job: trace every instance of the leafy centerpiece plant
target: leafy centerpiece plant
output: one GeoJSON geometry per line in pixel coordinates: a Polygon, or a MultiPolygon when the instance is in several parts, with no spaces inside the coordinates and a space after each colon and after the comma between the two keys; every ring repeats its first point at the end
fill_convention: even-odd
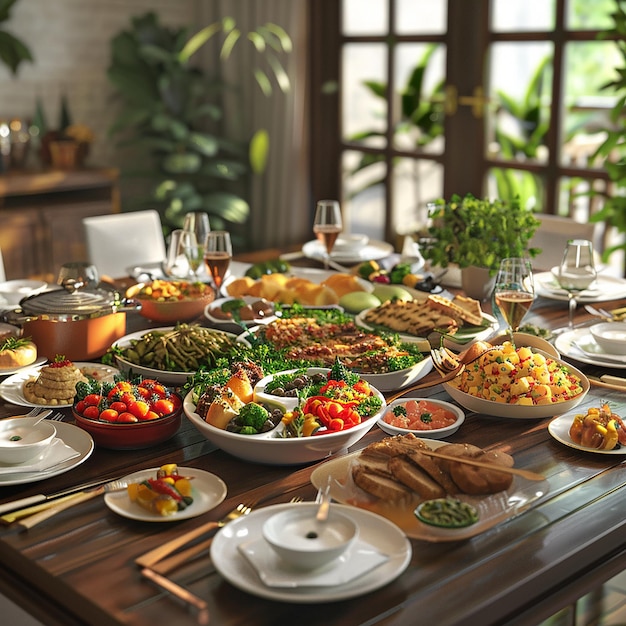
{"type": "MultiPolygon", "coordinates": [[[[433,265],[445,268],[454,263],[461,269],[473,267],[483,268],[489,276],[494,277],[502,259],[509,257],[532,257],[539,253],[539,249],[529,247],[529,243],[540,223],[534,213],[529,209],[522,206],[518,198],[507,202],[499,200],[480,199],[468,194],[463,197],[454,194],[449,201],[439,199],[431,205],[430,216],[432,223],[428,230],[429,236],[422,249],[423,258],[430,260],[433,265]]],[[[469,296],[467,285],[463,284],[463,288],[469,296]]]]}

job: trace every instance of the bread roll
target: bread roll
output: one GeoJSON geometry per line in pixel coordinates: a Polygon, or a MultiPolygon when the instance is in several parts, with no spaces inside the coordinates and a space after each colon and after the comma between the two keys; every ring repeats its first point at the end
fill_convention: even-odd
{"type": "Polygon", "coordinates": [[[37,358],[37,347],[33,342],[27,339],[17,339],[14,337],[9,337],[0,344],[0,369],[13,369],[26,366],[32,364],[37,358]]]}

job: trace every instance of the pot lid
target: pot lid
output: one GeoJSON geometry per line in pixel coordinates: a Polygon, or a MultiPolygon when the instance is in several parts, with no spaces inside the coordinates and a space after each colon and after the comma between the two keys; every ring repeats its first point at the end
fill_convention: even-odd
{"type": "Polygon", "coordinates": [[[81,290],[69,291],[63,288],[35,294],[24,299],[20,303],[23,312],[29,315],[52,314],[67,314],[88,317],[110,313],[120,305],[119,294],[115,291],[107,289],[81,290]]]}

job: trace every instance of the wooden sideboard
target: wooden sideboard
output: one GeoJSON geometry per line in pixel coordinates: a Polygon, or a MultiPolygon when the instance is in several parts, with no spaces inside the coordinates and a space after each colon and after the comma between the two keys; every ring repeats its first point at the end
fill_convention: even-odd
{"type": "Polygon", "coordinates": [[[72,261],[83,261],[87,259],[87,254],[82,222],[83,217],[120,212],[118,169],[90,169],[26,171],[7,172],[0,175],[0,246],[7,280],[32,277],[54,281],[62,264],[72,261]]]}

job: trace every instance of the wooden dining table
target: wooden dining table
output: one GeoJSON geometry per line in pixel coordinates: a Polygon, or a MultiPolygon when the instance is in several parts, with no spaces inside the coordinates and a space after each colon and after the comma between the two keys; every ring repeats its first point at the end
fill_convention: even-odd
{"type": "MultiPolygon", "coordinates": [[[[35,494],[49,494],[93,480],[113,479],[166,463],[205,470],[218,476],[227,484],[227,497],[218,507],[198,517],[164,524],[124,518],[109,509],[101,496],[85,501],[28,530],[13,524],[0,527],[0,591],[44,624],[104,626],[190,625],[206,622],[217,625],[324,624],[330,626],[412,624],[436,625],[469,624],[538,624],[626,568],[626,456],[580,451],[555,440],[547,431],[551,419],[505,419],[466,411],[466,420],[450,442],[469,442],[486,449],[502,449],[513,455],[516,466],[545,475],[546,491],[526,510],[467,540],[443,542],[410,539],[412,554],[407,568],[396,579],[369,593],[338,601],[306,603],[265,599],[238,589],[216,571],[208,551],[167,575],[169,579],[201,600],[207,610],[201,611],[143,577],[134,559],[150,550],[210,520],[217,520],[239,503],[254,503],[255,509],[300,498],[313,502],[317,491],[311,482],[312,471],[329,460],[294,466],[252,464],[226,454],[206,440],[186,418],[174,438],[151,448],[127,451],[99,448],[76,469],[35,483],[0,486],[0,503],[35,494]]],[[[555,331],[567,325],[567,302],[538,297],[526,321],[555,331]]],[[[626,390],[594,381],[579,410],[609,402],[615,413],[626,416],[626,390]]],[[[623,371],[571,361],[592,377],[623,371]]],[[[348,453],[387,436],[376,425],[348,453]]],[[[450,400],[442,385],[436,384],[419,395],[450,400]]],[[[128,314],[129,331],[142,327],[146,321],[135,312],[128,314]]],[[[17,406],[0,401],[0,417],[16,413],[17,406]]],[[[581,307],[576,314],[576,324],[587,324],[592,318],[581,307]]],[[[608,309],[626,305],[626,301],[602,302],[608,309]]],[[[73,422],[71,411],[65,408],[65,422],[73,422]]]]}

